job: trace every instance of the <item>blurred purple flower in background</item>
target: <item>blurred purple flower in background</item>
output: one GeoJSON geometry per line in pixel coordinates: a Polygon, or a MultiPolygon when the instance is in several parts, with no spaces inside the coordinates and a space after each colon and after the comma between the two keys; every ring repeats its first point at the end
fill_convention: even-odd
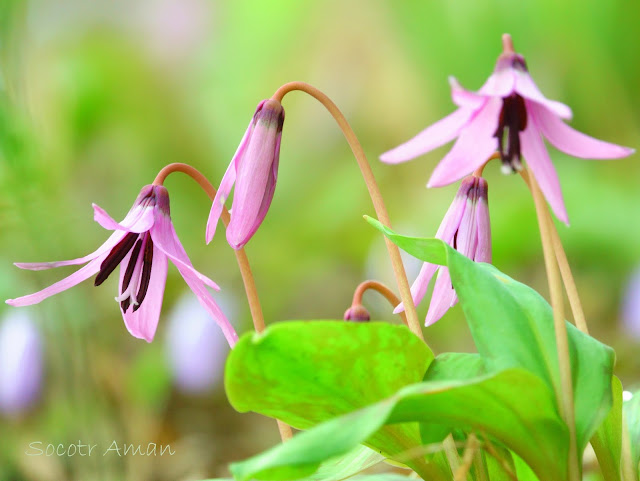
{"type": "Polygon", "coordinates": [[[628,280],[622,303],[622,319],[626,330],[636,338],[640,340],[640,265],[634,271],[628,280]]]}
{"type": "Polygon", "coordinates": [[[29,316],[28,312],[20,311],[9,311],[0,322],[0,412],[9,416],[15,416],[27,409],[38,399],[40,393],[43,374],[42,343],[40,333],[29,316]]]}
{"type": "MultiPolygon", "coordinates": [[[[166,341],[166,350],[170,368],[173,374],[174,382],[177,388],[186,393],[201,393],[209,391],[219,383],[223,377],[225,363],[229,350],[229,346],[221,332],[205,310],[192,296],[185,294],[179,300],[168,316],[168,323],[166,341]]],[[[226,307],[224,302],[220,303],[226,307]]]]}
{"type": "Polygon", "coordinates": [[[380,159],[387,163],[399,163],[415,158],[445,144],[457,137],[454,146],[436,167],[428,183],[428,187],[440,187],[456,181],[469,174],[479,167],[497,150],[501,155],[504,172],[509,173],[522,169],[521,158],[525,158],[530,169],[556,216],[567,224],[568,218],[558,177],[543,141],[543,137],[558,149],[572,156],[591,159],[597,158],[604,159],[620,158],[630,155],[635,150],[599,140],[574,130],[561,120],[572,118],[571,109],[562,103],[545,98],[529,75],[524,57],[514,52],[510,35],[503,36],[504,52],[499,56],[493,73],[477,93],[464,90],[455,79],[450,79],[453,102],[459,107],[456,111],[427,128],[405,143],[381,155],[380,159]]]}
{"type": "MultiPolygon", "coordinates": [[[[491,262],[491,234],[488,203],[488,187],[485,179],[474,175],[464,179],[435,236],[448,244],[470,259],[480,262],[491,262]]],[[[436,322],[452,307],[458,302],[457,296],[452,286],[448,268],[429,263],[424,263],[418,276],[411,287],[412,294],[415,305],[419,304],[425,295],[430,282],[435,273],[439,270],[425,322],[427,326],[436,322]]],[[[404,308],[402,303],[395,308],[394,313],[401,312],[404,308]]]]}
{"type": "Polygon", "coordinates": [[[227,240],[233,249],[240,249],[250,240],[266,216],[274,194],[278,171],[280,145],[284,118],[284,110],[278,101],[270,99],[261,101],[222,180],[212,205],[207,224],[206,233],[207,244],[213,239],[218,221],[231,190],[235,186],[230,222],[227,229],[227,240]]]}

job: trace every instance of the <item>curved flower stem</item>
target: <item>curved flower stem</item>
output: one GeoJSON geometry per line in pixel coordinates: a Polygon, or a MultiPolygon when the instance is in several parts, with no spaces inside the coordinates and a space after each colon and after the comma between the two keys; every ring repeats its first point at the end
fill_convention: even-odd
{"type": "MultiPolygon", "coordinates": [[[[254,279],[247,256],[244,249],[234,250],[234,251],[241,274],[255,330],[259,333],[263,332],[265,328],[264,318],[254,279]]],[[[213,202],[216,194],[216,189],[202,173],[190,165],[182,163],[173,163],[164,167],[157,175],[153,183],[155,185],[162,185],[167,176],[174,172],[181,172],[189,176],[199,184],[213,202]]],[[[279,420],[277,420],[281,438],[283,442],[291,438],[292,434],[291,427],[279,420]]],[[[225,227],[229,224],[230,218],[228,209],[224,208],[221,217],[225,227]]]]}
{"type": "MultiPolygon", "coordinates": [[[[551,242],[562,278],[565,289],[571,308],[575,324],[578,329],[584,333],[589,334],[588,328],[582,305],[571,269],[564,249],[561,242],[558,232],[548,209],[544,209],[543,214],[549,227],[551,238],[551,242]]],[[[521,174],[531,191],[531,186],[525,172],[521,174]]]]}
{"type": "MultiPolygon", "coordinates": [[[[354,293],[352,305],[361,305],[364,292],[369,289],[375,290],[379,293],[395,308],[401,301],[389,287],[380,282],[373,280],[367,280],[358,285],[354,293]]],[[[404,312],[399,312],[400,315],[406,324],[406,316],[404,312]]]]}
{"type": "Polygon", "coordinates": [[[568,260],[555,225],[552,220],[548,211],[546,213],[550,227],[552,242],[556,257],[572,312],[576,326],[582,332],[589,334],[585,316],[574,279],[569,265],[568,260]]]}
{"type": "Polygon", "coordinates": [[[494,152],[483,164],[474,171],[472,175],[476,177],[481,177],[483,173],[484,169],[490,161],[496,159],[500,159],[501,157],[500,153],[498,152],[494,152]]]}
{"type": "MultiPolygon", "coordinates": [[[[363,149],[354,132],[342,113],[331,99],[317,88],[303,82],[290,82],[280,87],[271,98],[280,102],[287,93],[296,90],[302,91],[310,95],[320,102],[334,118],[342,131],[357,161],[371,198],[378,220],[387,227],[391,227],[389,216],[383,201],[381,193],[363,149]]],[[[424,339],[411,294],[409,284],[398,247],[385,237],[385,241],[389,254],[402,301],[405,307],[406,315],[406,322],[410,330],[423,341],[424,339]]]]}
{"type": "Polygon", "coordinates": [[[544,197],[534,177],[528,175],[527,170],[521,170],[521,175],[531,190],[535,205],[541,238],[553,312],[560,376],[560,386],[555,386],[562,418],[568,427],[570,440],[569,451],[569,481],[578,481],[580,469],[578,465],[573,388],[572,381],[569,348],[567,331],[565,322],[563,292],[559,269],[555,259],[551,221],[544,197]]]}

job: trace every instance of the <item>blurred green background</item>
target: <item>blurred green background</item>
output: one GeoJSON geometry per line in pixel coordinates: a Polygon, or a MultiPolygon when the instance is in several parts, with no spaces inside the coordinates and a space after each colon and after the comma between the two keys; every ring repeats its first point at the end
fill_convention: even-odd
{"type": "MultiPolygon", "coordinates": [[[[446,76],[453,75],[468,89],[478,89],[493,69],[502,33],[511,32],[517,50],[525,56],[534,79],[547,97],[567,103],[575,111],[572,126],[593,136],[632,147],[640,145],[640,67],[638,60],[640,9],[639,2],[579,0],[561,2],[337,0],[310,2],[291,0],[250,1],[162,0],[153,1],[3,0],[0,4],[0,298],[7,299],[34,292],[72,272],[66,268],[40,272],[19,271],[11,262],[69,259],[92,253],[108,234],[92,220],[92,201],[120,220],[142,187],[168,162],[189,162],[218,184],[259,101],[289,80],[305,80],[326,92],[346,114],[369,156],[396,229],[405,234],[433,236],[458,186],[425,190],[427,178],[449,145],[409,163],[395,166],[382,165],[376,157],[453,110],[446,76]]],[[[187,288],[176,270],[170,266],[162,318],[152,345],[128,335],[114,301],[117,281],[111,279],[97,290],[89,280],[28,310],[43,339],[45,372],[40,399],[22,414],[0,418],[0,480],[179,480],[229,475],[225,464],[262,450],[279,440],[273,420],[239,414],[228,406],[221,383],[198,396],[177,389],[167,358],[167,316],[187,288]],[[96,443],[170,444],[177,454],[156,458],[136,456],[25,456],[30,441],[71,444],[78,441],[96,443]]],[[[268,323],[290,319],[341,318],[359,281],[373,277],[395,287],[382,238],[361,219],[374,213],[354,159],[334,122],[315,100],[294,92],[282,102],[286,111],[278,185],[267,219],[247,247],[268,323]]],[[[629,277],[640,266],[639,157],[604,162],[573,159],[550,148],[563,188],[572,227],[559,225],[593,334],[617,350],[616,372],[628,389],[640,380],[639,338],[623,325],[621,304],[629,277]]],[[[175,227],[195,266],[223,287],[216,296],[242,333],[252,328],[234,256],[221,230],[210,246],[203,243],[210,202],[191,180],[178,173],[167,180],[175,227]]],[[[533,205],[519,176],[502,177],[497,164],[488,166],[494,259],[496,267],[548,295],[533,205]]],[[[473,349],[459,306],[424,333],[435,352],[473,349]]],[[[398,322],[375,293],[364,296],[373,317],[398,322]]],[[[420,263],[407,258],[407,270],[415,277],[420,263]]],[[[418,311],[423,319],[428,305],[424,300],[418,311]]],[[[2,303],[0,319],[12,309],[2,303]]]]}

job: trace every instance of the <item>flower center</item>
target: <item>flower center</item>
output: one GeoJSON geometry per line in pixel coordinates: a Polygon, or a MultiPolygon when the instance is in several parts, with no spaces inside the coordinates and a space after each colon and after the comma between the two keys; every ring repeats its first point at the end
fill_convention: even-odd
{"type": "Polygon", "coordinates": [[[123,238],[111,251],[101,264],[100,269],[94,283],[95,287],[102,284],[130,251],[131,255],[120,285],[120,294],[116,299],[121,305],[124,313],[133,303],[133,313],[139,308],[147,294],[150,280],[153,255],[153,244],[149,231],[142,233],[127,233],[123,238]]]}
{"type": "Polygon", "coordinates": [[[499,118],[498,126],[494,134],[498,141],[498,150],[502,159],[503,169],[504,173],[511,173],[522,169],[521,158],[521,150],[519,133],[526,129],[527,123],[527,114],[524,100],[519,94],[513,94],[508,97],[503,98],[503,104],[499,118]]]}

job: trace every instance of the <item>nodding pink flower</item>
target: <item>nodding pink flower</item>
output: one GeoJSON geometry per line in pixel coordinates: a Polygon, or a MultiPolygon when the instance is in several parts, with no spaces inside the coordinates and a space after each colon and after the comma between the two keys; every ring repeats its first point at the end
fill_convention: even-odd
{"type": "MultiPolygon", "coordinates": [[[[485,179],[474,175],[464,179],[435,236],[448,244],[470,259],[480,262],[491,262],[491,236],[488,203],[488,186],[485,179]]],[[[456,304],[458,299],[452,285],[448,268],[429,263],[424,263],[418,276],[411,288],[412,295],[415,305],[419,304],[423,298],[430,282],[435,273],[439,271],[435,283],[430,305],[427,313],[425,325],[429,326],[437,321],[445,314],[448,309],[456,304]]],[[[402,303],[395,308],[394,313],[401,312],[404,308],[402,303]]]]}
{"type": "Polygon", "coordinates": [[[543,137],[561,151],[577,157],[607,159],[629,156],[635,150],[595,139],[573,129],[560,119],[571,119],[572,113],[568,106],[545,98],[529,75],[524,57],[514,52],[510,35],[503,35],[504,52],[499,56],[493,73],[477,93],[464,90],[454,78],[450,79],[453,102],[459,107],[456,111],[432,125],[407,142],[381,155],[381,161],[389,163],[397,163],[409,160],[428,152],[456,138],[456,143],[435,169],[428,183],[427,187],[439,187],[456,181],[478,168],[496,149],[500,154],[505,174],[522,169],[521,158],[525,158],[529,167],[557,217],[564,222],[569,223],[558,178],[544,143],[543,137]]]}
{"type": "Polygon", "coordinates": [[[212,205],[206,229],[206,240],[208,244],[212,239],[225,202],[235,183],[235,188],[230,220],[226,234],[227,240],[233,249],[240,249],[249,241],[264,219],[273,198],[277,178],[280,146],[284,116],[284,110],[278,101],[271,99],[260,102],[245,134],[222,180],[212,205]]]}
{"type": "Polygon", "coordinates": [[[117,224],[103,209],[94,204],[94,220],[103,227],[114,232],[95,252],[80,258],[66,261],[39,263],[15,263],[21,269],[40,270],[63,266],[87,264],[67,277],[36,293],[5,302],[13,306],[24,306],[38,303],[51,296],[72,287],[96,274],[94,285],[101,285],[117,267],[121,264],[119,288],[117,297],[126,327],[133,336],[151,342],[155,334],[163,300],[169,259],[177,268],[202,305],[219,325],[230,345],[235,345],[237,334],[212,297],[206,286],[219,290],[215,283],[194,269],[178,238],[171,221],[168,192],[163,186],[147,185],[141,191],[133,206],[123,221],[117,224]]]}

